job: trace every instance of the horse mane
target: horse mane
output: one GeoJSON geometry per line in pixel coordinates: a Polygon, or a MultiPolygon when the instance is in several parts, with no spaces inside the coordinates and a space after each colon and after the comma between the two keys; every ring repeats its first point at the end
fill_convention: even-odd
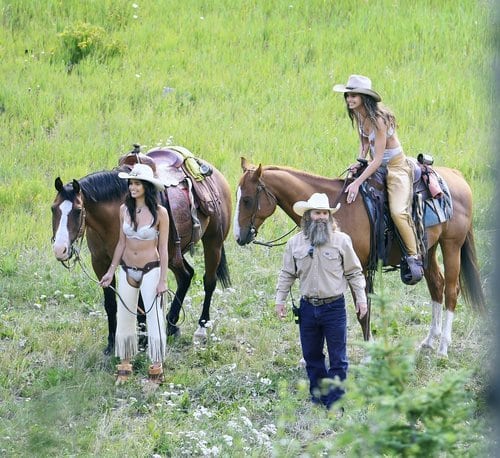
{"type": "Polygon", "coordinates": [[[288,172],[292,173],[298,177],[304,176],[302,177],[312,177],[323,180],[337,180],[344,181],[344,179],[340,177],[327,177],[317,174],[309,172],[302,170],[296,169],[292,167],[284,166],[268,165],[263,167],[263,172],[268,171],[288,172]]]}
{"type": "Polygon", "coordinates": [[[127,190],[127,181],[118,177],[118,173],[117,169],[112,171],[102,171],[93,173],[86,176],[79,180],[82,192],[86,199],[95,202],[121,200],[124,194],[127,190]]]}

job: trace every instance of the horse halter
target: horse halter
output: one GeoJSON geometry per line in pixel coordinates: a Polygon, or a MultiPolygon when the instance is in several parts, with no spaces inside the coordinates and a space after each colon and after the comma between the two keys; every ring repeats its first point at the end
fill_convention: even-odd
{"type": "Polygon", "coordinates": [[[249,232],[254,238],[257,234],[257,230],[255,226],[255,221],[257,213],[260,209],[260,202],[259,197],[262,191],[266,196],[274,201],[274,205],[277,205],[277,199],[272,192],[268,190],[263,182],[259,179],[256,189],[254,200],[254,206],[250,219],[249,232]]]}
{"type": "Polygon", "coordinates": [[[296,226],[291,229],[286,233],[272,240],[265,242],[259,241],[254,238],[257,234],[257,230],[255,226],[255,221],[257,213],[260,208],[260,203],[259,196],[261,192],[264,192],[268,198],[274,201],[274,205],[277,206],[278,204],[278,200],[274,194],[266,188],[265,184],[264,184],[260,178],[256,188],[256,192],[254,200],[254,206],[252,214],[250,220],[249,231],[253,238],[252,243],[270,248],[286,244],[286,240],[285,242],[276,243],[288,236],[296,230],[298,226],[296,226]]]}
{"type": "MultiPolygon", "coordinates": [[[[71,266],[69,261],[75,256],[73,266],[77,262],[81,262],[80,256],[81,246],[82,245],[86,227],[85,221],[86,217],[85,207],[82,205],[79,224],[77,234],[74,240],[70,241],[69,252],[69,257],[65,260],[60,260],[61,264],[68,270],[72,267],[71,266]]],[[[52,236],[51,241],[53,243],[56,237],[52,236]]]]}

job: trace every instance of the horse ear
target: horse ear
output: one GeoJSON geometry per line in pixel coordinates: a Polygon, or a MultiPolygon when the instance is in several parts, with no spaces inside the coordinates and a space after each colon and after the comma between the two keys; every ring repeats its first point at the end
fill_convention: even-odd
{"type": "Polygon", "coordinates": [[[248,169],[250,164],[245,157],[241,157],[241,167],[243,172],[246,172],[248,169]]]}
{"type": "Polygon", "coordinates": [[[63,183],[60,177],[56,177],[54,185],[55,185],[55,189],[59,192],[61,192],[63,188],[63,183]]]}
{"type": "Polygon", "coordinates": [[[261,177],[262,173],[262,166],[260,163],[258,167],[255,171],[254,175],[258,180],[261,177]]]}
{"type": "Polygon", "coordinates": [[[80,191],[80,187],[79,182],[75,179],[73,179],[72,186],[73,184],[73,189],[75,193],[79,193],[80,191]]]}

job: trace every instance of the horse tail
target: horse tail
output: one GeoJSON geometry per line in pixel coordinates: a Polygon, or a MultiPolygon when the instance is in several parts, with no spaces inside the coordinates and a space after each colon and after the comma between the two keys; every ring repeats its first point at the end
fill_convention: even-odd
{"type": "Polygon", "coordinates": [[[481,283],[479,272],[473,233],[471,228],[467,234],[465,241],[461,248],[461,261],[460,278],[459,276],[461,290],[466,302],[471,305],[474,310],[483,314],[486,312],[486,302],[481,283]]]}
{"type": "Polygon", "coordinates": [[[225,250],[224,245],[222,245],[221,252],[221,258],[219,264],[217,268],[216,275],[223,288],[227,288],[231,286],[231,283],[225,250]]]}

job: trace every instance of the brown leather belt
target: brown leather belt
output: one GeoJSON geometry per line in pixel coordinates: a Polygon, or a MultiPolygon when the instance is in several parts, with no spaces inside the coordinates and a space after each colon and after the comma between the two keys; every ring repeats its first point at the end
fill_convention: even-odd
{"type": "Polygon", "coordinates": [[[126,265],[122,259],[119,264],[126,270],[139,271],[143,272],[144,274],[147,273],[154,268],[160,267],[160,262],[159,260],[146,263],[143,267],[139,267],[131,266],[126,265]]]}
{"type": "Polygon", "coordinates": [[[323,298],[314,297],[302,296],[302,299],[310,303],[315,306],[318,306],[334,302],[339,299],[343,297],[343,294],[340,295],[323,298]]]}

